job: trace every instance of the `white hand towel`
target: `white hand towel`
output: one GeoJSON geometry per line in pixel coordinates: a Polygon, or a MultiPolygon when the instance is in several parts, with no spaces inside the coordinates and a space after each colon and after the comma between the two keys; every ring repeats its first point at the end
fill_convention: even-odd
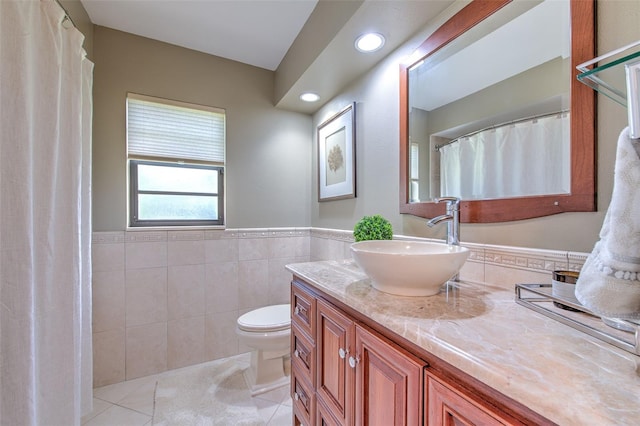
{"type": "Polygon", "coordinates": [[[587,308],[597,314],[607,317],[631,319],[640,319],[640,140],[629,139],[627,127],[619,135],[614,172],[614,183],[612,199],[601,230],[599,240],[585,262],[576,285],[575,293],[578,300],[587,308]]]}

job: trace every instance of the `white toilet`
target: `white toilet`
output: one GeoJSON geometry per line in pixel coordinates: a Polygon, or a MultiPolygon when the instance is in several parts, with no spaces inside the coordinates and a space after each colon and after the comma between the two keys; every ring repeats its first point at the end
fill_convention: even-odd
{"type": "Polygon", "coordinates": [[[289,376],[285,375],[284,359],[290,352],[291,319],[290,312],[290,304],[283,304],[260,308],[247,313],[238,318],[236,331],[241,342],[252,349],[250,367],[243,372],[252,396],[289,384],[289,376]]]}

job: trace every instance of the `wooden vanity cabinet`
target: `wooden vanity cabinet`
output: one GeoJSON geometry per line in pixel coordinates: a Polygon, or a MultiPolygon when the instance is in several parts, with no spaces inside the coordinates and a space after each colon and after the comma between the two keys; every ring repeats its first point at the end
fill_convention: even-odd
{"type": "Polygon", "coordinates": [[[361,425],[400,426],[435,426],[552,425],[548,420],[463,373],[418,347],[400,345],[398,336],[357,312],[351,312],[348,307],[336,306],[329,297],[314,288],[303,283],[296,277],[292,283],[292,365],[291,390],[293,401],[294,425],[343,426],[361,425]],[[297,305],[304,307],[296,310],[297,305]]]}
{"type": "MultiPolygon", "coordinates": [[[[302,424],[315,414],[315,424],[333,426],[362,425],[421,425],[423,414],[423,369],[427,363],[405,351],[351,318],[342,311],[326,301],[318,297],[310,304],[316,311],[315,334],[307,337],[297,324],[298,320],[292,319],[292,393],[294,400],[294,424],[302,424]],[[315,343],[315,368],[307,368],[302,356],[299,348],[310,346],[311,342],[315,343]],[[304,384],[311,380],[307,376],[315,370],[315,400],[299,394],[301,385],[304,393],[304,384]],[[314,408],[301,403],[302,399],[316,403],[314,408]]],[[[294,281],[292,296],[307,301],[314,296],[294,281]]]]}
{"type": "Polygon", "coordinates": [[[499,412],[492,410],[485,404],[476,401],[469,395],[451,386],[441,379],[428,372],[425,372],[426,393],[425,394],[425,405],[427,409],[426,425],[431,426],[474,425],[490,426],[519,424],[512,421],[502,416],[499,412]]]}
{"type": "Polygon", "coordinates": [[[316,395],[315,390],[316,359],[315,336],[316,298],[294,281],[291,287],[291,394],[293,402],[293,426],[303,425],[308,426],[315,424],[316,395]]]}
{"type": "Polygon", "coordinates": [[[293,406],[294,422],[297,418],[298,424],[307,425],[313,425],[312,419],[315,419],[316,399],[316,395],[311,385],[305,380],[303,375],[297,374],[292,366],[291,385],[291,390],[293,406]]]}
{"type": "Polygon", "coordinates": [[[423,372],[427,365],[425,361],[407,353],[377,334],[359,325],[356,325],[355,336],[355,364],[355,425],[421,425],[423,417],[423,372]]]}
{"type": "Polygon", "coordinates": [[[354,383],[355,378],[349,366],[348,361],[354,351],[354,343],[355,323],[343,313],[322,300],[317,300],[317,353],[316,386],[317,396],[325,405],[337,420],[343,425],[353,425],[354,383]]]}
{"type": "Polygon", "coordinates": [[[316,421],[313,425],[320,426],[340,426],[344,424],[336,419],[331,413],[330,409],[325,406],[322,400],[317,400],[316,413],[316,421]]]}
{"type": "Polygon", "coordinates": [[[291,347],[292,353],[291,360],[292,368],[296,369],[298,374],[304,377],[309,384],[314,388],[315,380],[316,355],[315,346],[311,338],[302,331],[294,323],[291,329],[291,347]]]}
{"type": "Polygon", "coordinates": [[[292,324],[297,326],[301,330],[311,337],[315,336],[316,301],[316,298],[305,289],[300,283],[293,281],[291,287],[291,312],[292,324]]]}

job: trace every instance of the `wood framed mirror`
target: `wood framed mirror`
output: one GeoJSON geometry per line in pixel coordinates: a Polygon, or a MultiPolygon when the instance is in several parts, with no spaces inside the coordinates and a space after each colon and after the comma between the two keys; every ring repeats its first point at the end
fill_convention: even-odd
{"type": "MultiPolygon", "coordinates": [[[[595,1],[567,0],[569,4],[570,36],[570,80],[567,84],[570,89],[566,100],[570,113],[570,119],[567,125],[570,136],[567,161],[570,172],[567,192],[548,195],[520,196],[482,199],[462,199],[460,207],[460,221],[466,223],[490,223],[520,220],[546,216],[566,212],[588,212],[596,210],[596,193],[595,92],[577,80],[576,65],[595,57],[595,1]]],[[[427,38],[406,63],[400,65],[400,213],[429,218],[442,214],[445,206],[430,201],[410,200],[410,165],[409,155],[412,148],[410,141],[410,128],[409,79],[410,71],[420,64],[438,61],[441,51],[477,25],[498,12],[516,4],[510,0],[474,0],[463,8],[427,38]]],[[[519,48],[526,50],[526,45],[519,48]]]]}

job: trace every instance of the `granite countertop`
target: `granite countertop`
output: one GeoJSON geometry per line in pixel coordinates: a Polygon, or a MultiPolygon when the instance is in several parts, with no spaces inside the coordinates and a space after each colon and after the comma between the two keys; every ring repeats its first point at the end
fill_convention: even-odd
{"type": "Polygon", "coordinates": [[[320,290],[461,370],[560,425],[640,425],[640,358],[516,303],[513,288],[503,288],[486,284],[462,282],[435,296],[425,297],[406,297],[387,294],[371,288],[369,279],[352,260],[302,263],[287,265],[287,269],[320,290]]]}

